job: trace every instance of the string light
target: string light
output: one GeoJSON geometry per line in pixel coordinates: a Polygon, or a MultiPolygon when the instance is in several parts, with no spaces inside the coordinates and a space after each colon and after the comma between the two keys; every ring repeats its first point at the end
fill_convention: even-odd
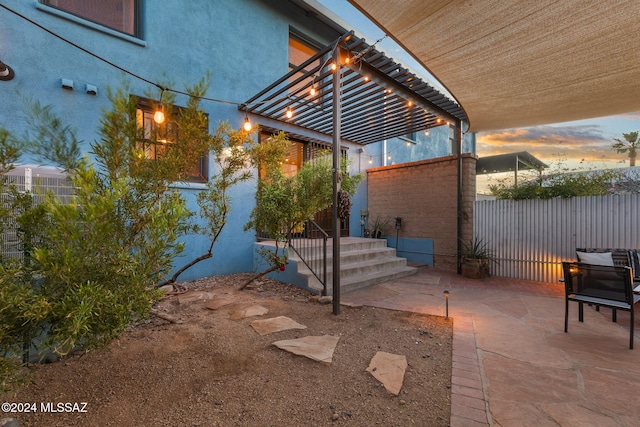
{"type": "Polygon", "coordinates": [[[164,123],[165,119],[165,116],[162,110],[162,106],[160,106],[160,109],[154,112],[154,121],[158,124],[160,124],[164,123]]]}
{"type": "MultiPolygon", "coordinates": [[[[166,119],[163,109],[163,93],[165,90],[178,94],[188,96],[192,96],[192,94],[175,89],[162,86],[157,83],[116,64],[81,46],[67,39],[39,24],[5,6],[1,6],[5,9],[34,25],[53,36],[81,51],[137,79],[157,87],[161,89],[160,101],[158,110],[154,112],[154,121],[159,124],[163,123],[166,119]]],[[[388,36],[384,36],[366,49],[353,56],[353,63],[356,63],[375,48],[378,43],[388,36]]],[[[242,103],[213,98],[204,96],[196,96],[197,99],[239,106],[246,107],[247,103],[242,103]]],[[[251,122],[246,116],[242,127],[247,131],[252,128],[251,122]]],[[[288,119],[293,118],[293,111],[289,106],[285,114],[288,119]]],[[[315,78],[310,92],[313,97],[316,93],[315,78]]],[[[335,62],[331,64],[331,70],[337,70],[338,66],[335,62]]],[[[370,78],[367,76],[363,76],[364,82],[369,82],[370,78]]],[[[443,120],[437,117],[436,123],[441,124],[443,120]]],[[[270,102],[288,98],[283,98],[271,99],[270,102]]],[[[329,62],[329,58],[323,63],[323,68],[329,62]]],[[[351,58],[347,57],[344,62],[349,63],[351,58]]],[[[429,135],[428,129],[424,134],[429,135]]],[[[0,75],[3,69],[0,66],[0,75]]],[[[391,89],[387,93],[392,94],[391,89]]],[[[255,102],[254,104],[258,104],[263,102],[255,102]]],[[[414,80],[411,77],[408,81],[414,80]]],[[[369,163],[372,163],[371,158],[369,163]]]]}
{"type": "Polygon", "coordinates": [[[155,111],[154,116],[154,121],[158,124],[163,124],[165,120],[165,116],[163,110],[163,106],[162,102],[163,96],[165,89],[164,87],[160,86],[161,90],[159,106],[159,109],[155,111]]]}

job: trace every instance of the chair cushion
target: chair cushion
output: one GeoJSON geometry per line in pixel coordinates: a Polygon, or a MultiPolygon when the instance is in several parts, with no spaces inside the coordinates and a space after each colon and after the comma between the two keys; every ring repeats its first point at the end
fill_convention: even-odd
{"type": "Polygon", "coordinates": [[[596,265],[610,266],[614,266],[613,260],[611,252],[594,253],[577,251],[578,260],[583,263],[591,264],[596,265]]]}

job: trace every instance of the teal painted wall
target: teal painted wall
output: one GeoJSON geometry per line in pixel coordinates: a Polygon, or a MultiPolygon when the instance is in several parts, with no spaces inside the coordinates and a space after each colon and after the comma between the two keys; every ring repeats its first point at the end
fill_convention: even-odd
{"type": "MultiPolygon", "coordinates": [[[[103,62],[59,39],[28,21],[32,21],[135,74],[153,82],[161,82],[180,90],[197,82],[209,71],[212,83],[206,97],[238,103],[244,101],[283,75],[288,71],[288,39],[291,25],[324,45],[333,40],[336,34],[304,15],[303,11],[286,2],[250,0],[172,0],[162,1],[142,0],[142,37],[138,39],[103,30],[82,19],[62,16],[54,10],[33,1],[2,0],[2,4],[22,15],[25,19],[0,7],[0,59],[15,70],[15,79],[0,84],[0,125],[20,135],[25,129],[25,97],[53,105],[55,112],[77,131],[85,152],[89,152],[89,144],[95,140],[102,109],[108,108],[107,87],[116,88],[126,81],[132,94],[160,97],[158,89],[103,62]],[[74,90],[62,90],[60,82],[62,78],[73,80],[74,90]],[[85,90],[86,83],[98,87],[98,95],[88,95],[85,90]]],[[[214,250],[214,258],[199,264],[181,276],[182,281],[210,275],[252,271],[254,233],[242,231],[253,205],[256,184],[254,180],[235,187],[232,193],[232,215],[214,250]]],[[[238,113],[237,105],[203,101],[202,106],[209,115],[211,130],[221,121],[229,121],[234,127],[240,127],[244,116],[238,113]]],[[[207,250],[210,242],[202,236],[188,236],[186,250],[176,263],[177,268],[207,250]]],[[[196,210],[195,196],[202,187],[198,185],[182,186],[192,209],[196,210]]],[[[176,105],[185,105],[185,97],[177,96],[176,105]]],[[[23,158],[20,163],[33,163],[35,159],[23,158]]]]}

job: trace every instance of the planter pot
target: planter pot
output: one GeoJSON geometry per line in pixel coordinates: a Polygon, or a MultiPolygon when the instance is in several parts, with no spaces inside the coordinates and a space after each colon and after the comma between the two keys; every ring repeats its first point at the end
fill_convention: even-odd
{"type": "Polygon", "coordinates": [[[463,276],[468,278],[479,279],[489,276],[489,261],[486,259],[463,259],[461,268],[463,276]]]}

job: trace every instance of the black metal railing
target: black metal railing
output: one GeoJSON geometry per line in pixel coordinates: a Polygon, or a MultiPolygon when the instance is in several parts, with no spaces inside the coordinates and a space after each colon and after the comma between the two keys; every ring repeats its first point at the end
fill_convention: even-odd
{"type": "Polygon", "coordinates": [[[303,232],[292,235],[289,240],[289,244],[292,250],[299,256],[302,261],[322,285],[322,295],[327,296],[327,248],[328,234],[317,223],[312,220],[305,221],[303,232]]]}

